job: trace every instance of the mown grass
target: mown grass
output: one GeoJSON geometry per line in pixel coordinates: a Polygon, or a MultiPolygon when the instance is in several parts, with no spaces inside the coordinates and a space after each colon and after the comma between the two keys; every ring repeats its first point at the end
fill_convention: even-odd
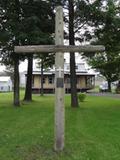
{"type": "MultiPolygon", "coordinates": [[[[42,97],[35,95],[33,97],[34,102],[30,103],[24,103],[21,101],[22,104],[20,108],[14,108],[12,105],[12,93],[0,93],[0,160],[119,160],[120,158],[120,100],[106,97],[96,97],[88,96],[85,102],[80,104],[80,107],[76,109],[70,108],[70,96],[65,96],[66,110],[65,112],[66,116],[65,143],[65,148],[63,152],[57,153],[53,150],[54,138],[54,96],[46,96],[42,97]]],[[[23,93],[21,97],[22,100],[23,93]]]]}

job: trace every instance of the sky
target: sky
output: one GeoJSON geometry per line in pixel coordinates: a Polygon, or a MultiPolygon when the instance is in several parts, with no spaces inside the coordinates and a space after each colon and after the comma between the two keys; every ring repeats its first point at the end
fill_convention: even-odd
{"type": "MultiPolygon", "coordinates": [[[[27,69],[27,60],[25,60],[25,61],[20,63],[19,68],[20,72],[26,71],[27,69]]],[[[64,57],[66,59],[66,63],[69,63],[69,54],[67,52],[64,57]]],[[[5,66],[1,65],[0,66],[0,72],[4,71],[5,70],[5,66]]],[[[36,68],[36,64],[35,66],[36,63],[36,60],[34,60],[33,63],[33,68],[36,68]]],[[[78,58],[77,59],[78,61],[78,58]]]]}
{"type": "MultiPolygon", "coordinates": [[[[21,63],[19,66],[20,73],[21,72],[28,70],[27,69],[27,59],[26,61],[21,63]]],[[[4,72],[5,68],[5,66],[4,65],[0,65],[0,72],[4,72]]]]}
{"type": "MultiPolygon", "coordinates": [[[[81,58],[80,54],[76,53],[76,63],[85,63],[86,70],[87,69],[91,68],[90,67],[90,65],[89,67],[85,60],[81,59],[81,58]]],[[[27,71],[27,60],[25,60],[25,61],[20,63],[19,68],[19,70],[20,72],[27,71]]],[[[69,63],[69,53],[65,53],[65,55],[64,53],[65,63],[69,63]]],[[[1,65],[0,66],[0,72],[4,72],[5,68],[5,66],[1,65]]],[[[36,66],[36,60],[34,60],[33,63],[33,70],[35,70],[36,66]]],[[[94,73],[94,71],[90,69],[89,71],[90,73],[94,73]]]]}

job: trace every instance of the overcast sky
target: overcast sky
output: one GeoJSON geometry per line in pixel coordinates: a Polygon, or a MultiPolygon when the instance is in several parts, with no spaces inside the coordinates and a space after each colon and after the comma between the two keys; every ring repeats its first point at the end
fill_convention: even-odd
{"type": "MultiPolygon", "coordinates": [[[[85,65],[86,69],[90,68],[85,61],[86,60],[81,59],[81,58],[80,54],[76,53],[76,63],[85,63],[85,65]]],[[[27,60],[25,60],[25,61],[20,63],[19,68],[20,72],[27,71],[27,60]]],[[[64,56],[65,54],[64,58],[66,59],[66,63],[69,63],[69,53],[65,53],[64,56]]],[[[3,72],[5,70],[5,66],[1,66],[0,64],[0,72],[3,72]]],[[[35,70],[36,66],[36,60],[34,60],[33,63],[33,70],[35,70]]],[[[94,71],[93,70],[89,70],[89,72],[93,73],[94,71]]]]}

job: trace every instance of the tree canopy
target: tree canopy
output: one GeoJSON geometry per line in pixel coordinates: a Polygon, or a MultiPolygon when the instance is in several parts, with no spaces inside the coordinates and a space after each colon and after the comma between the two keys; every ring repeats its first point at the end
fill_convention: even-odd
{"type": "MultiPolygon", "coordinates": [[[[43,44],[49,44],[53,42],[53,37],[52,33],[54,32],[54,12],[49,1],[45,1],[23,0],[5,0],[1,0],[1,4],[0,8],[1,12],[1,16],[0,35],[0,44],[2,49],[1,56],[2,61],[5,65],[14,64],[14,78],[17,80],[14,80],[14,94],[16,91],[17,98],[14,99],[19,99],[19,61],[20,59],[24,59],[26,55],[18,55],[14,53],[14,46],[17,45],[22,45],[43,44]]],[[[17,100],[17,103],[14,103],[19,105],[19,100],[17,100]]]]}
{"type": "Polygon", "coordinates": [[[16,45],[45,44],[50,44],[53,39],[52,33],[54,32],[54,13],[51,7],[50,3],[44,1],[24,0],[18,1],[20,0],[11,0],[7,1],[1,0],[1,18],[2,16],[0,31],[0,39],[1,45],[4,49],[1,56],[6,62],[9,62],[12,55],[13,50],[13,46],[16,45]]]}
{"type": "Polygon", "coordinates": [[[101,14],[104,15],[103,18],[101,25],[98,25],[95,29],[94,40],[92,43],[96,44],[100,44],[104,45],[106,49],[104,53],[100,54],[98,54],[98,53],[88,58],[89,64],[93,66],[92,67],[97,69],[106,79],[108,82],[109,90],[111,90],[111,82],[118,80],[119,80],[120,76],[120,69],[119,65],[120,61],[120,23],[120,19],[117,2],[118,1],[114,2],[113,0],[109,0],[107,1],[106,2],[106,6],[105,4],[104,8],[105,9],[101,8],[101,14]]]}

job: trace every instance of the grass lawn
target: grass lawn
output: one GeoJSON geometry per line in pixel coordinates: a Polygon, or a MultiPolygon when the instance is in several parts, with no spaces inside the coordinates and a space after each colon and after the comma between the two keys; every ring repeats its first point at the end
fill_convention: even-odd
{"type": "Polygon", "coordinates": [[[65,96],[66,104],[66,120],[65,143],[65,148],[63,152],[59,153],[54,152],[53,148],[54,140],[54,96],[46,96],[42,97],[34,95],[33,97],[34,101],[31,103],[22,104],[20,108],[13,108],[12,103],[12,93],[7,94],[0,93],[0,160],[120,160],[120,99],[114,99],[106,97],[96,97],[88,96],[85,102],[80,104],[80,108],[74,109],[70,108],[70,96],[65,96]]]}

